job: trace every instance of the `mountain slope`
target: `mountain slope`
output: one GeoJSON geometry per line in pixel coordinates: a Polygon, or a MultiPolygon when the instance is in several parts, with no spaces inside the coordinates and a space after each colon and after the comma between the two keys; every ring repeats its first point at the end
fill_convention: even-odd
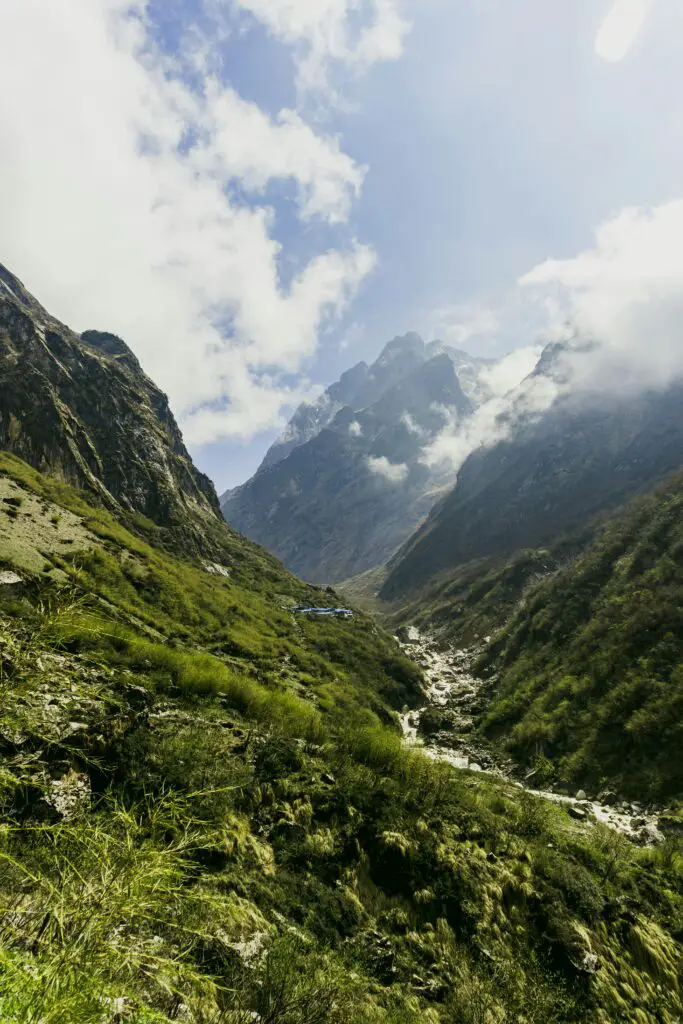
{"type": "Polygon", "coordinates": [[[4,698],[0,716],[0,812],[2,816],[0,898],[13,912],[5,915],[0,973],[0,1017],[86,1024],[177,1020],[178,1005],[189,1024],[266,1018],[296,1024],[432,1024],[472,1020],[471,1003],[500,1020],[535,1019],[554,1024],[620,1020],[649,1024],[681,1013],[676,930],[683,904],[675,867],[666,852],[638,850],[598,830],[577,826],[561,808],[528,798],[503,782],[467,774],[403,750],[397,734],[378,728],[377,717],[409,696],[420,675],[367,620],[293,619],[290,604],[307,600],[307,589],[262,552],[224,530],[235,565],[228,577],[154,548],[119,525],[111,512],[89,506],[81,494],[6,455],[0,459],[2,557],[24,577],[23,591],[0,586],[0,649],[4,698]],[[69,583],[59,589],[43,570],[26,568],[30,553],[60,569],[69,583]],[[64,550],[62,531],[73,530],[72,515],[86,532],[64,550]]]}
{"type": "Polygon", "coordinates": [[[594,787],[606,780],[635,799],[683,797],[683,583],[683,473],[678,474],[645,498],[639,499],[598,528],[595,538],[580,555],[525,591],[520,607],[487,650],[478,669],[497,678],[482,726],[490,736],[502,738],[510,751],[530,761],[539,751],[552,761],[557,777],[594,787]]]}
{"type": "Polygon", "coordinates": [[[124,342],[110,334],[90,330],[79,336],[50,316],[11,273],[0,265],[0,447],[15,453],[39,469],[47,468],[67,481],[92,491],[110,508],[144,515],[166,529],[181,543],[205,541],[219,514],[219,505],[212,483],[193,466],[164,394],[148,378],[124,342]]]}
{"type": "MultiPolygon", "coordinates": [[[[353,406],[356,397],[368,380],[370,370],[365,362],[361,362],[342,375],[339,381],[329,387],[315,403],[303,403],[296,411],[283,434],[268,450],[257,472],[261,471],[274,465],[289,455],[295,448],[316,436],[333,420],[337,413],[346,406],[353,406]]],[[[222,495],[221,502],[228,496],[222,495]]]]}
{"type": "Polygon", "coordinates": [[[433,510],[427,521],[393,558],[380,593],[383,598],[391,601],[411,594],[437,575],[474,559],[505,556],[525,547],[536,547],[581,524],[601,511],[617,507],[635,493],[647,490],[680,466],[683,450],[683,385],[673,384],[666,391],[624,396],[570,396],[560,400],[543,416],[518,428],[509,439],[472,454],[462,467],[456,487],[433,510]]]}
{"type": "MultiPolygon", "coordinates": [[[[427,512],[436,498],[435,489],[445,484],[420,461],[424,444],[442,428],[444,407],[454,416],[466,418],[474,408],[461,389],[451,360],[443,354],[434,356],[382,394],[372,405],[356,413],[349,407],[339,412],[329,426],[304,444],[297,445],[286,458],[263,470],[223,502],[223,514],[242,532],[273,550],[290,568],[311,581],[334,582],[384,562],[427,512]]],[[[403,358],[395,350],[391,365],[403,358]]],[[[407,358],[412,359],[415,350],[410,346],[407,358]]]]}

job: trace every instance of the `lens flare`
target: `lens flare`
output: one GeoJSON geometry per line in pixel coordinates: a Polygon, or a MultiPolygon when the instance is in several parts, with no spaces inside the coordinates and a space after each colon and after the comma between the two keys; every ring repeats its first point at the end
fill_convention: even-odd
{"type": "Polygon", "coordinates": [[[596,38],[595,51],[603,60],[614,63],[621,61],[629,52],[644,24],[654,0],[617,0],[603,22],[596,38]]]}

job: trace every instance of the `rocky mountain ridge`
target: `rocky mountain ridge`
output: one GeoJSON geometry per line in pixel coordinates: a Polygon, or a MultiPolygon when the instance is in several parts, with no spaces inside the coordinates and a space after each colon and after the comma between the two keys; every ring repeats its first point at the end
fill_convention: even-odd
{"type": "Polygon", "coordinates": [[[93,493],[109,508],[145,516],[175,535],[198,543],[221,515],[213,483],[193,465],[164,393],[149,379],[124,341],[112,334],[91,330],[79,335],[52,317],[8,270],[0,265],[0,446],[39,468],[93,493]]]}
{"type": "MultiPolygon", "coordinates": [[[[331,423],[337,413],[346,407],[358,411],[373,405],[382,395],[434,357],[443,354],[447,355],[455,367],[462,389],[475,406],[490,397],[491,392],[483,371],[495,364],[495,360],[471,356],[467,353],[437,340],[426,344],[416,332],[410,332],[403,336],[397,336],[385,346],[377,360],[370,367],[363,360],[341,375],[340,379],[325,390],[315,402],[300,405],[284,431],[267,452],[257,472],[269,468],[289,455],[294,448],[310,440],[331,423]]],[[[221,497],[221,503],[227,498],[226,494],[221,497]]]]}
{"type": "MultiPolygon", "coordinates": [[[[348,405],[337,412],[328,425],[304,443],[296,444],[287,456],[260,470],[249,482],[223,498],[222,510],[227,520],[252,539],[268,547],[294,571],[313,582],[334,583],[385,561],[429,510],[439,494],[453,479],[428,466],[422,458],[424,446],[441,431],[446,416],[464,421],[472,414],[475,405],[462,389],[452,359],[443,351],[423,360],[425,345],[410,336],[390,344],[380,360],[384,368],[402,366],[400,377],[390,388],[384,388],[374,402],[357,411],[348,405]],[[404,375],[406,365],[413,367],[404,375]]],[[[362,387],[363,402],[373,393],[380,370],[362,387]]]]}
{"type": "Polygon", "coordinates": [[[252,539],[268,547],[293,570],[314,582],[337,582],[384,562],[423,518],[454,476],[447,468],[428,466],[422,451],[443,428],[445,421],[464,422],[490,393],[485,374],[492,361],[476,358],[438,342],[426,344],[414,333],[390,341],[371,368],[361,362],[323,395],[316,406],[300,406],[282,439],[271,448],[253,479],[222,497],[222,510],[227,520],[252,539]]]}

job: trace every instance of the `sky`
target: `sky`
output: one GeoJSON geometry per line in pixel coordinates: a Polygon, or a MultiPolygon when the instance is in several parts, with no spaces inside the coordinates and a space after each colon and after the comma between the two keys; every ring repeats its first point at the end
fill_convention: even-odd
{"type": "Polygon", "coordinates": [[[683,364],[683,126],[679,98],[683,93],[683,6],[676,0],[295,0],[4,0],[0,7],[0,258],[56,316],[79,331],[94,327],[122,335],[169,398],[195,460],[223,490],[249,477],[299,401],[313,397],[355,361],[374,359],[388,339],[413,329],[489,357],[532,345],[571,322],[601,340],[610,355],[594,372],[662,384],[683,364]]]}

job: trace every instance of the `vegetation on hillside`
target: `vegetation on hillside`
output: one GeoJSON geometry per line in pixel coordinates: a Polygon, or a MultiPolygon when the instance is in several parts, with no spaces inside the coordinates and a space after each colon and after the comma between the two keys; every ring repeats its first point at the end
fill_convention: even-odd
{"type": "Polygon", "coordinates": [[[678,973],[683,932],[683,859],[674,841],[655,849],[637,849],[608,829],[573,822],[563,808],[403,749],[391,709],[416,698],[421,674],[368,619],[309,621],[290,612],[314,594],[266,555],[226,530],[221,565],[229,577],[166,553],[153,542],[156,528],[140,519],[134,534],[76,492],[3,455],[0,471],[12,501],[0,515],[1,568],[17,568],[28,583],[1,599],[0,617],[0,1019],[15,1024],[155,1024],[179,1020],[201,1024],[556,1024],[581,1021],[674,1024],[683,1011],[678,973]]]}
{"type": "Polygon", "coordinates": [[[609,781],[634,798],[662,799],[683,796],[683,502],[683,474],[678,474],[646,497],[637,500],[602,525],[585,551],[558,571],[528,588],[515,615],[491,644],[477,669],[497,675],[483,729],[489,736],[501,738],[518,757],[530,759],[540,752],[554,763],[556,780],[580,781],[597,787],[609,781]]]}

